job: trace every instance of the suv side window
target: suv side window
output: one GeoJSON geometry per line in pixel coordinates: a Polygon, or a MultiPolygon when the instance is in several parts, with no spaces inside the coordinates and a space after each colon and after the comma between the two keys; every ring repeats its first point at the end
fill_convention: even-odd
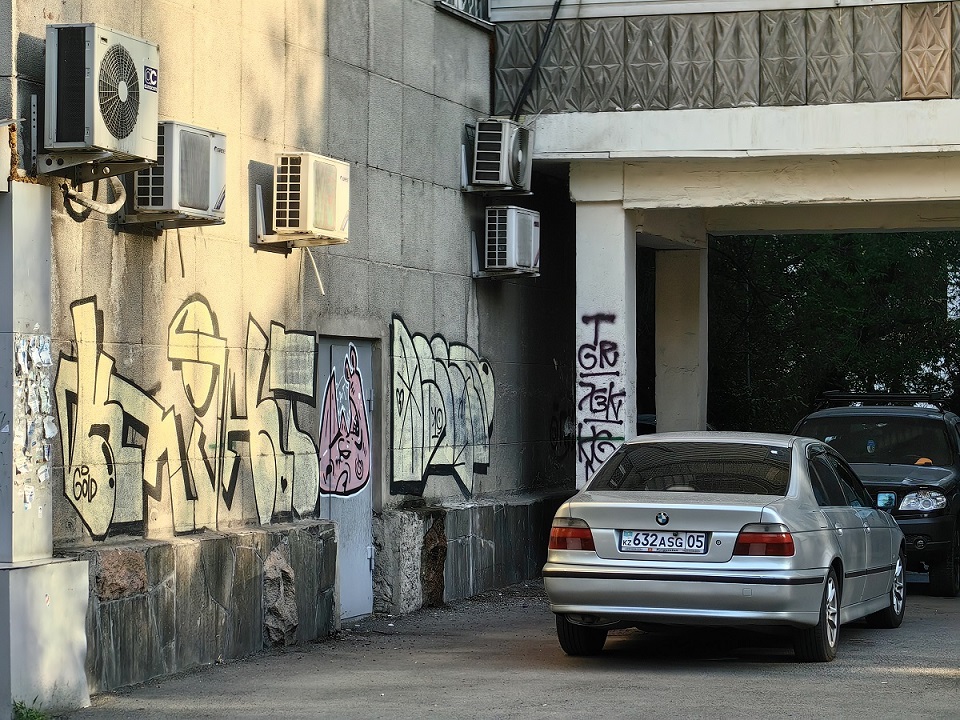
{"type": "Polygon", "coordinates": [[[826,454],[817,454],[809,460],[809,468],[812,487],[819,506],[845,506],[849,504],[837,475],[830,463],[828,463],[826,454]]]}

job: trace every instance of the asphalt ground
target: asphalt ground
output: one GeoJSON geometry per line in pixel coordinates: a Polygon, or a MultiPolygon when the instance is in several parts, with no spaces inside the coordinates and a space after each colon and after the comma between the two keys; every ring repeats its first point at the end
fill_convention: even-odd
{"type": "Polygon", "coordinates": [[[899,630],[875,630],[858,623],[842,627],[838,658],[829,664],[797,664],[788,639],[767,634],[713,630],[695,630],[664,634],[628,630],[612,633],[601,657],[568,658],[557,645],[554,620],[538,580],[404,616],[377,615],[348,626],[323,641],[198,670],[94,697],[92,707],[67,716],[78,720],[136,718],[352,718],[401,720],[405,718],[600,718],[750,718],[960,718],[960,599],[931,598],[923,585],[910,584],[906,619],[899,630]]]}

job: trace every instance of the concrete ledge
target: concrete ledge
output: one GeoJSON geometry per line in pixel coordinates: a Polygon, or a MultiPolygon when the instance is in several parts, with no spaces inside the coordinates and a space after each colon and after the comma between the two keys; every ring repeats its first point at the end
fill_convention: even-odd
{"type": "Polygon", "coordinates": [[[532,495],[489,498],[479,498],[469,503],[383,510],[374,517],[374,535],[378,559],[374,576],[374,607],[376,611],[397,614],[409,613],[421,607],[441,604],[539,576],[545,557],[550,525],[556,508],[573,493],[573,489],[532,495]]]}
{"type": "Polygon", "coordinates": [[[339,624],[335,609],[336,541],[334,525],[326,521],[310,521],[223,533],[204,533],[161,541],[140,539],[73,549],[59,548],[57,553],[89,561],[89,602],[86,620],[87,650],[86,669],[89,692],[96,693],[209,664],[246,656],[273,646],[307,642],[329,635],[339,624]]]}

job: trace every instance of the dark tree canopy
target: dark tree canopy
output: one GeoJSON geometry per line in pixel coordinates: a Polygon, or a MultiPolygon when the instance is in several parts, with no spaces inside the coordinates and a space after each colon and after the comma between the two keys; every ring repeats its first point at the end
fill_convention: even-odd
{"type": "Polygon", "coordinates": [[[960,233],[918,233],[748,236],[712,238],[710,248],[710,342],[709,413],[712,423],[720,428],[788,432],[823,390],[953,393],[960,388],[960,321],[950,299],[960,265],[960,233]]]}

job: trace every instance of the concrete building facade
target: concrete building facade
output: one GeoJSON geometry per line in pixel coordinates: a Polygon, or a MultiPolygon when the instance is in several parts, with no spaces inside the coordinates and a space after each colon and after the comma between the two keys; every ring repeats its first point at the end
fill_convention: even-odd
{"type": "MultiPolygon", "coordinates": [[[[0,193],[0,486],[5,510],[0,543],[0,702],[39,701],[48,712],[84,705],[91,693],[330,634],[346,619],[378,611],[403,612],[538,575],[552,509],[572,487],[572,245],[561,230],[573,220],[564,179],[545,177],[536,193],[512,202],[558,208],[542,225],[544,254],[539,277],[475,278],[474,239],[483,235],[484,207],[503,198],[462,191],[462,159],[470,127],[491,113],[491,27],[470,3],[436,3],[431,0],[167,0],[119,4],[17,0],[1,11],[0,116],[8,117],[10,177],[0,193]],[[138,214],[109,207],[120,192],[109,178],[74,183],[69,171],[47,164],[44,130],[48,26],[91,23],[157,45],[160,67],[142,67],[141,101],[156,99],[159,119],[223,134],[226,160],[225,222],[199,226],[132,222],[138,214]],[[260,242],[258,201],[271,225],[277,153],[311,152],[347,163],[349,171],[349,242],[293,249],[260,242]]],[[[117,91],[128,101],[136,85],[117,91]]]]}

